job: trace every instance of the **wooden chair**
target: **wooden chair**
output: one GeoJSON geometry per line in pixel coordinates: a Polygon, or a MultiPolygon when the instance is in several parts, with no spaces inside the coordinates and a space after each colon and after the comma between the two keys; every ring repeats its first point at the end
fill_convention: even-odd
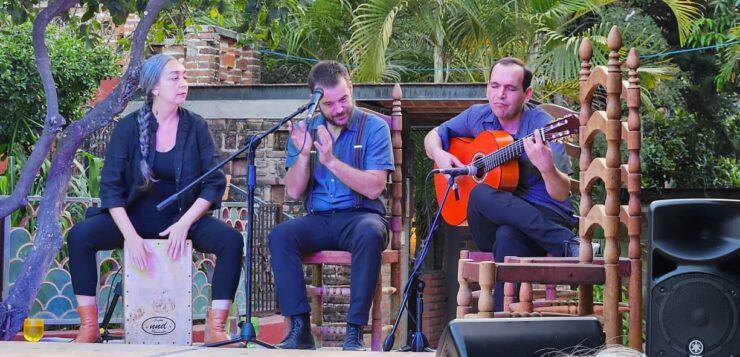
{"type": "MultiPolygon", "coordinates": [[[[532,283],[522,282],[520,290],[522,296],[517,299],[516,292],[516,283],[507,281],[504,285],[504,311],[531,312],[543,312],[561,314],[576,314],[577,291],[571,290],[568,285],[565,289],[559,289],[556,284],[545,284],[544,289],[535,289],[532,283]]],[[[579,263],[579,258],[563,258],[551,259],[549,254],[547,257],[505,257],[504,262],[509,263],[540,263],[544,264],[559,263],[579,263]]],[[[554,118],[560,118],[570,114],[577,114],[579,113],[568,108],[549,103],[544,103],[538,106],[554,118]]],[[[579,162],[581,153],[581,147],[571,142],[564,142],[564,147],[569,158],[575,163],[579,162]]],[[[569,177],[571,193],[575,199],[580,199],[580,181],[573,177],[569,177]]],[[[624,277],[629,276],[629,260],[620,258],[619,276],[624,277]]],[[[596,258],[596,249],[600,244],[592,243],[595,264],[603,264],[603,258],[596,258]]],[[[595,304],[594,308],[597,314],[601,314],[601,304],[595,304]]],[[[620,312],[627,312],[627,307],[620,305],[620,312]]]]}
{"type": "MultiPolygon", "coordinates": [[[[466,250],[460,250],[460,261],[464,263],[458,271],[458,280],[460,284],[460,291],[462,295],[458,295],[463,301],[456,314],[458,318],[473,317],[492,317],[493,301],[487,299],[490,294],[483,294],[487,297],[481,302],[479,298],[483,291],[492,290],[493,284],[488,286],[487,279],[483,278],[483,286],[478,290],[473,290],[473,286],[478,286],[480,281],[479,275],[488,276],[490,269],[494,265],[480,265],[484,262],[493,262],[494,258],[492,252],[477,252],[466,250]],[[473,309],[475,300],[484,305],[482,309],[473,309]],[[466,298],[468,293],[472,299],[466,298]]],[[[551,301],[561,298],[574,297],[573,292],[558,291],[555,284],[550,284],[533,292],[544,300],[551,301]]],[[[577,112],[565,107],[548,103],[543,103],[538,106],[555,119],[561,118],[571,114],[579,114],[577,112]]],[[[564,142],[566,153],[572,161],[577,161],[580,155],[580,147],[569,142],[564,142]]],[[[579,189],[579,181],[570,177],[571,192],[577,194],[579,189]]],[[[506,290],[516,291],[512,282],[504,284],[506,290]]],[[[514,301],[505,301],[505,312],[511,312],[510,304],[514,301]]],[[[505,257],[510,260],[518,257],[505,257]]],[[[573,258],[576,263],[577,258],[573,258]]]]}
{"type": "MultiPolygon", "coordinates": [[[[381,350],[384,331],[390,331],[390,325],[383,325],[386,316],[392,325],[400,305],[402,291],[401,260],[401,237],[403,233],[403,225],[402,198],[403,192],[402,139],[401,135],[402,127],[401,100],[402,93],[399,83],[393,87],[392,94],[393,102],[391,116],[378,113],[364,108],[359,108],[372,113],[386,120],[391,130],[395,170],[388,186],[387,202],[389,207],[390,239],[390,247],[382,253],[382,266],[390,266],[390,286],[383,286],[383,268],[378,280],[372,306],[370,323],[371,341],[371,349],[375,351],[381,350]],[[383,296],[390,296],[390,308],[384,307],[383,296]]],[[[323,297],[332,295],[349,296],[349,287],[333,287],[323,284],[323,265],[351,265],[351,253],[343,251],[323,251],[307,255],[302,258],[302,263],[312,265],[312,284],[308,286],[308,292],[312,300],[312,322],[315,326],[314,331],[320,347],[325,335],[344,335],[346,328],[344,324],[337,326],[323,326],[323,297]]]]}
{"type": "MultiPolygon", "coordinates": [[[[620,300],[622,289],[622,277],[629,276],[628,305],[621,310],[629,312],[629,346],[642,351],[642,301],[640,233],[641,229],[640,180],[640,92],[638,76],[639,56],[634,49],[630,50],[626,63],[629,69],[627,82],[622,80],[619,53],[622,37],[615,26],[608,35],[609,61],[607,66],[596,66],[592,72],[590,62],[593,51],[589,39],[583,39],[579,52],[581,58],[580,87],[580,180],[579,191],[581,195],[579,227],[581,242],[579,258],[529,257],[510,257],[503,263],[477,262],[469,255],[460,259],[458,269],[460,288],[458,295],[458,317],[463,317],[471,311],[471,282],[478,281],[481,287],[478,307],[480,316],[496,316],[492,312],[491,289],[495,281],[522,283],[519,304],[515,306],[518,311],[556,311],[590,315],[596,312],[593,301],[593,284],[604,285],[603,322],[607,343],[618,344],[622,342],[622,318],[620,314],[620,300]],[[535,303],[530,283],[579,285],[576,309],[548,309],[535,303]],[[605,240],[603,259],[594,259],[591,244],[595,226],[603,227],[605,240]],[[599,86],[605,88],[607,93],[606,110],[593,112],[592,105],[594,94],[599,86]],[[594,139],[599,132],[603,133],[607,144],[605,157],[594,158],[592,151],[594,139]],[[629,238],[628,256],[620,259],[619,223],[626,225],[629,238]],[[594,183],[600,179],[605,185],[606,197],[603,203],[593,204],[594,183]],[[619,190],[625,185],[629,194],[628,205],[620,205],[619,190]],[[626,123],[621,121],[622,114],[620,99],[625,100],[628,110],[626,123]],[[620,143],[626,143],[627,164],[621,164],[620,143]]],[[[513,299],[513,285],[507,283],[505,304],[513,299]]]]}

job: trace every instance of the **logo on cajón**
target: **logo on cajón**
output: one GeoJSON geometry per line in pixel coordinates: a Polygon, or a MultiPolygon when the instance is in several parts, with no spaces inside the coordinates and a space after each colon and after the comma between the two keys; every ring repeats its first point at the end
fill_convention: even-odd
{"type": "Polygon", "coordinates": [[[151,317],[142,322],[142,330],[147,333],[153,335],[163,335],[171,333],[175,330],[175,322],[167,317],[151,317]]]}

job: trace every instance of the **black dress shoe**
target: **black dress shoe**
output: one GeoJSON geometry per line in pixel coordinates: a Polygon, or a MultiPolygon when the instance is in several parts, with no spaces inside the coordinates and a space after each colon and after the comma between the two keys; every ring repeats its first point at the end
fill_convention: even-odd
{"type": "Polygon", "coordinates": [[[316,349],[314,340],[311,332],[310,317],[307,313],[302,315],[291,316],[291,328],[284,340],[275,347],[283,349],[316,349]]]}
{"type": "Polygon", "coordinates": [[[346,333],[343,345],[343,351],[365,351],[366,349],[363,340],[363,326],[349,323],[347,325],[346,333]]]}

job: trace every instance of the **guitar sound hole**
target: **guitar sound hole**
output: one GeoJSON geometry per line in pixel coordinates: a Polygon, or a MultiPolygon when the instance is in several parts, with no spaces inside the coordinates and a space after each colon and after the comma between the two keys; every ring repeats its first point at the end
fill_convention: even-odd
{"type": "Polygon", "coordinates": [[[471,161],[471,165],[476,167],[477,170],[475,175],[473,176],[476,182],[480,183],[485,177],[486,173],[485,170],[485,166],[482,161],[481,163],[480,160],[481,158],[485,156],[485,155],[479,152],[475,154],[474,154],[472,159],[471,161]]]}

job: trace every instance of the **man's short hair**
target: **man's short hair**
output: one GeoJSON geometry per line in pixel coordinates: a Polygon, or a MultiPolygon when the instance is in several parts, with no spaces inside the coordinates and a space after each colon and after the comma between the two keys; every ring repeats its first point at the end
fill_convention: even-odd
{"type": "Polygon", "coordinates": [[[494,62],[489,71],[489,79],[494,67],[499,64],[504,65],[516,65],[522,68],[524,72],[522,84],[522,90],[525,91],[530,87],[532,80],[533,76],[533,72],[529,69],[523,61],[517,58],[513,57],[504,57],[494,62]]]}
{"type": "Polygon", "coordinates": [[[313,91],[317,85],[324,87],[335,87],[339,82],[343,77],[349,85],[350,81],[349,73],[344,65],[338,62],[331,60],[327,60],[319,62],[312,67],[308,75],[308,84],[311,91],[313,91]]]}

